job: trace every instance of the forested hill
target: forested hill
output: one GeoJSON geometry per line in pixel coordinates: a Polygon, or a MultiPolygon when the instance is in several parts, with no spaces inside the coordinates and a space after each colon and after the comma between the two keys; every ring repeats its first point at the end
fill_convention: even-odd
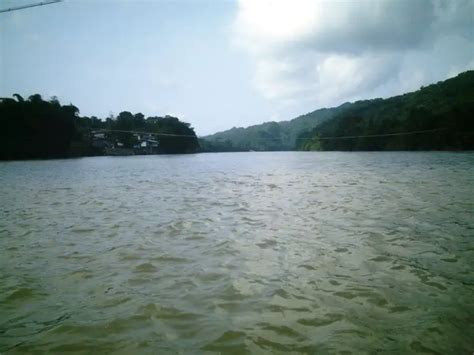
{"type": "Polygon", "coordinates": [[[244,128],[233,128],[229,130],[217,133],[204,137],[200,142],[202,149],[206,151],[250,151],[248,150],[264,151],[294,150],[296,138],[302,131],[310,130],[319,124],[333,117],[344,110],[349,104],[344,104],[338,107],[319,109],[310,113],[298,117],[289,121],[273,122],[269,122],[244,128]]]}
{"type": "Polygon", "coordinates": [[[424,87],[415,92],[389,98],[360,101],[350,105],[342,112],[311,130],[301,133],[297,140],[299,150],[340,150],[344,151],[363,150],[474,150],[474,71],[467,71],[453,78],[424,87]]]}
{"type": "Polygon", "coordinates": [[[201,148],[205,151],[239,151],[318,150],[443,150],[474,149],[473,124],[471,117],[474,110],[474,71],[467,71],[451,79],[424,87],[417,91],[386,99],[378,99],[358,101],[354,103],[346,103],[337,107],[320,109],[288,121],[276,122],[269,122],[244,128],[235,128],[207,136],[200,140],[201,148]],[[377,135],[382,137],[359,137],[377,135]],[[345,137],[328,139],[326,137],[345,137]],[[358,136],[349,139],[348,136],[358,136]],[[430,131],[415,133],[419,131],[430,131]]]}

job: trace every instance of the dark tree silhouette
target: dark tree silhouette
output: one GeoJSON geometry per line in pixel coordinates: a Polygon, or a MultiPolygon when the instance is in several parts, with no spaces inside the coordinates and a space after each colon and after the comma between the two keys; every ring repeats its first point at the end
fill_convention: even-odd
{"type": "Polygon", "coordinates": [[[53,97],[48,101],[44,100],[39,94],[31,95],[26,101],[18,94],[14,94],[12,98],[0,98],[0,160],[20,159],[59,158],[73,156],[104,154],[104,150],[93,146],[93,140],[91,135],[94,130],[107,130],[106,139],[112,144],[120,141],[127,148],[132,148],[137,142],[137,134],[113,131],[133,131],[170,134],[170,136],[156,136],[159,141],[159,153],[189,153],[196,152],[200,147],[194,131],[188,123],[181,122],[178,118],[168,116],[164,117],[151,117],[147,118],[141,113],[133,114],[127,111],[121,112],[116,118],[112,116],[103,121],[96,117],[80,117],[78,108],[72,104],[66,105],[61,105],[57,98],[53,97]]]}

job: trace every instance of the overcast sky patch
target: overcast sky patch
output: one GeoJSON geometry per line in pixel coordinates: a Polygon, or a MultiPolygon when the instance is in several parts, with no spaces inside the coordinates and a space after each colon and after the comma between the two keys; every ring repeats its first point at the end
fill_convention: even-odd
{"type": "MultiPolygon", "coordinates": [[[[0,96],[41,94],[47,98],[54,95],[64,103],[73,103],[80,108],[83,115],[104,117],[126,110],[154,116],[178,113],[194,126],[198,134],[203,135],[237,126],[246,126],[272,120],[287,120],[322,107],[339,105],[347,101],[389,96],[417,89],[422,85],[441,80],[474,67],[474,0],[360,0],[356,1],[282,0],[246,0],[224,1],[198,0],[156,1],[65,0],[57,4],[0,14],[0,96]]],[[[26,4],[31,0],[10,0],[1,2],[4,7],[26,4]]]]}

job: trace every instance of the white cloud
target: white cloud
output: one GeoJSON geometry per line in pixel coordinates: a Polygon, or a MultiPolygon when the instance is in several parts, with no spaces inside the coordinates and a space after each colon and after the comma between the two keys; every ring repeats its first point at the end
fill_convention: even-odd
{"type": "Polygon", "coordinates": [[[473,28],[474,0],[449,1],[445,0],[384,0],[337,1],[317,0],[240,0],[234,27],[234,43],[240,48],[248,52],[255,60],[255,85],[266,99],[287,103],[311,102],[315,107],[340,104],[345,101],[373,96],[390,95],[417,88],[427,82],[440,80],[471,67],[474,59],[474,43],[473,28]]]}
{"type": "Polygon", "coordinates": [[[312,31],[312,27],[317,18],[317,3],[310,0],[302,0],[298,1],[298,6],[292,6],[290,1],[269,0],[253,1],[241,1],[237,20],[241,34],[263,40],[278,41],[290,40],[296,36],[300,37],[312,31]]]}

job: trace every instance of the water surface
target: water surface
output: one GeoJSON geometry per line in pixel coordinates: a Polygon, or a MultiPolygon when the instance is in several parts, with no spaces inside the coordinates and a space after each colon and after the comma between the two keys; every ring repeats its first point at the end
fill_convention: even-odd
{"type": "Polygon", "coordinates": [[[0,353],[34,352],[199,353],[410,353],[469,354],[474,350],[474,153],[314,153],[238,153],[177,156],[109,157],[0,163],[0,353]]]}

